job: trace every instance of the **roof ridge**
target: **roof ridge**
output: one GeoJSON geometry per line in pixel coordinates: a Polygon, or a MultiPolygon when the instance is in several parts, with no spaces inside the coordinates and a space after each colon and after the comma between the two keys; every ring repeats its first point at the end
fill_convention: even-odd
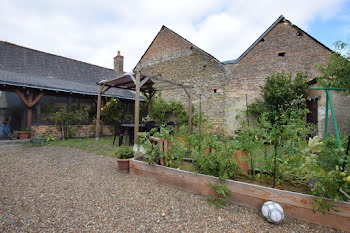
{"type": "Polygon", "coordinates": [[[161,28],[158,32],[141,57],[135,66],[133,70],[136,69],[137,65],[141,62],[142,59],[145,55],[154,42],[155,40],[162,30],[166,29],[170,31],[179,37],[187,43],[188,43],[192,46],[196,47],[199,50],[205,53],[214,59],[219,63],[221,62],[215,57],[209,53],[202,49],[197,46],[182,36],[171,29],[164,25],[163,24],[161,28]]]}
{"type": "Polygon", "coordinates": [[[82,63],[93,66],[105,69],[112,70],[114,70],[110,68],[104,67],[97,65],[86,62],[71,58],[62,56],[61,55],[57,55],[52,53],[46,52],[31,48],[20,45],[6,41],[4,41],[0,40],[0,44],[1,43],[9,44],[10,45],[19,47],[33,51],[52,56],[69,60],[77,62],[82,63]]]}
{"type": "Polygon", "coordinates": [[[202,49],[197,46],[182,36],[171,29],[167,27],[164,24],[162,27],[163,30],[163,27],[169,30],[173,33],[180,37],[182,39],[186,42],[194,46],[201,51],[207,54],[211,57],[215,59],[216,61],[220,62],[219,60],[209,53],[202,49]]]}
{"type": "Polygon", "coordinates": [[[323,46],[324,47],[328,50],[332,52],[332,50],[306,32],[297,26],[292,23],[282,15],[280,15],[277,20],[274,21],[251,45],[236,59],[233,59],[220,62],[223,64],[233,64],[237,63],[245,57],[260,41],[262,39],[279,23],[283,21],[285,22],[287,21],[291,26],[296,28],[308,36],[316,42],[323,46]]]}

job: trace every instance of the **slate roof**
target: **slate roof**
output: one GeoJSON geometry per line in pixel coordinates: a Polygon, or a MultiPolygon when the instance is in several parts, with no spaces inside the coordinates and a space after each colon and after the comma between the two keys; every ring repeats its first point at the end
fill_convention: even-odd
{"type": "MultiPolygon", "coordinates": [[[[116,77],[114,70],[67,58],[39,51],[16,45],[8,42],[0,41],[0,84],[4,84],[37,88],[65,92],[90,95],[97,95],[97,91],[98,87],[96,83],[102,80],[108,80],[116,77]]],[[[119,98],[131,99],[135,99],[135,93],[131,91],[127,90],[113,88],[104,94],[104,96],[115,96],[119,98]]]]}
{"type": "Polygon", "coordinates": [[[245,57],[261,40],[262,39],[279,23],[282,22],[289,22],[290,24],[291,25],[304,34],[308,36],[316,42],[327,49],[328,50],[332,52],[333,51],[326,46],[304,31],[295,25],[294,25],[289,21],[282,15],[281,15],[256,41],[242,54],[236,59],[220,62],[223,64],[233,64],[237,63],[245,57]]]}

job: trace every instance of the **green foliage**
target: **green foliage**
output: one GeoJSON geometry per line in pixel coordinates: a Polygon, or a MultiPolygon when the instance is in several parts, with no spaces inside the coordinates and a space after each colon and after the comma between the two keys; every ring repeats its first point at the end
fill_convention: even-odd
{"type": "Polygon", "coordinates": [[[183,125],[187,123],[187,113],[180,101],[171,101],[168,103],[161,98],[161,96],[158,96],[153,102],[151,106],[151,110],[149,114],[154,120],[159,122],[163,124],[170,120],[171,118],[175,118],[176,121],[178,125],[183,125]]]}
{"type": "Polygon", "coordinates": [[[216,208],[220,209],[224,207],[227,203],[227,197],[232,195],[232,193],[225,184],[221,182],[217,183],[213,183],[209,182],[209,185],[216,191],[217,195],[217,197],[209,196],[207,199],[209,202],[213,204],[216,208]]]}
{"type": "MultiPolygon", "coordinates": [[[[171,133],[171,127],[169,126],[161,126],[159,131],[155,128],[153,129],[149,132],[140,136],[139,142],[145,151],[144,157],[146,161],[150,164],[156,163],[160,163],[160,159],[164,158],[164,152],[159,150],[159,145],[152,144],[150,137],[151,136],[162,139],[168,139],[172,138],[171,133]]],[[[177,160],[177,158],[175,154],[171,154],[172,151],[170,151],[171,156],[169,157],[172,161],[168,163],[169,166],[174,167],[175,167],[176,162],[173,161],[177,160]]],[[[182,159],[181,161],[179,160],[178,162],[182,162],[182,159]]]]}
{"type": "Polygon", "coordinates": [[[56,138],[52,136],[45,136],[44,134],[40,134],[40,137],[38,138],[31,138],[30,142],[31,146],[41,146],[48,145],[52,142],[56,140],[56,138]]]}
{"type": "Polygon", "coordinates": [[[123,121],[125,117],[126,113],[126,104],[122,102],[117,98],[112,98],[108,101],[107,101],[103,109],[102,110],[102,114],[105,118],[105,121],[108,125],[108,123],[112,123],[115,121],[123,121]]]}
{"type": "Polygon", "coordinates": [[[74,124],[78,126],[78,127],[83,123],[87,121],[89,117],[88,113],[89,109],[87,108],[83,108],[74,110],[68,112],[61,110],[57,111],[54,115],[54,120],[56,124],[60,129],[62,132],[62,138],[72,138],[73,134],[72,125],[74,124]]]}
{"type": "Polygon", "coordinates": [[[204,155],[200,156],[199,157],[196,164],[196,169],[199,173],[218,177],[222,180],[224,180],[228,178],[233,178],[237,171],[238,170],[237,165],[234,159],[234,154],[226,154],[225,151],[214,151],[216,152],[212,152],[208,155],[204,155]]]}
{"type": "Polygon", "coordinates": [[[131,147],[127,146],[121,146],[117,151],[116,153],[115,151],[115,156],[120,159],[129,159],[134,157],[134,153],[131,147]]]}
{"type": "Polygon", "coordinates": [[[339,41],[335,43],[336,52],[333,52],[329,59],[327,65],[323,66],[318,65],[318,69],[321,71],[322,75],[318,78],[318,82],[321,86],[326,87],[331,87],[346,88],[349,95],[350,91],[350,52],[350,48],[349,44],[339,41]]]}
{"type": "Polygon", "coordinates": [[[346,167],[350,168],[350,161],[349,159],[345,160],[345,152],[344,148],[346,148],[347,144],[347,142],[346,137],[341,137],[341,149],[338,148],[337,142],[337,138],[333,135],[328,135],[324,143],[325,144],[324,148],[321,152],[320,150],[320,155],[318,158],[319,165],[326,170],[332,170],[336,168],[336,166],[341,166],[345,163],[346,167]]]}
{"type": "Polygon", "coordinates": [[[275,116],[280,116],[284,110],[294,108],[300,108],[300,104],[303,96],[306,94],[308,87],[307,81],[308,79],[308,74],[304,73],[298,72],[293,79],[292,74],[281,73],[277,73],[273,75],[269,76],[265,78],[265,85],[260,87],[263,99],[262,100],[258,99],[249,106],[249,111],[253,114],[259,117],[264,113],[269,113],[268,118],[272,123],[275,116]]]}

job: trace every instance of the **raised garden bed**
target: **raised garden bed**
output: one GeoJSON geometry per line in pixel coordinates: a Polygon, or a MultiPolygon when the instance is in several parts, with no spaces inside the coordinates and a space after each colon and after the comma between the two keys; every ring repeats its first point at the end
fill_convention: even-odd
{"type": "MultiPolygon", "coordinates": [[[[312,204],[315,199],[315,196],[265,187],[253,184],[245,183],[239,181],[227,180],[225,183],[232,193],[228,200],[234,203],[259,209],[265,201],[272,200],[282,205],[287,216],[293,217],[302,220],[342,230],[350,231],[350,203],[340,201],[336,202],[332,202],[336,207],[339,212],[332,211],[325,214],[318,212],[314,213],[312,209],[312,204]]],[[[209,182],[213,183],[218,182],[218,178],[214,177],[181,170],[158,165],[151,165],[137,159],[130,159],[130,173],[134,175],[151,178],[156,180],[160,183],[169,185],[206,196],[211,195],[215,195],[215,191],[210,187],[209,182]]]]}

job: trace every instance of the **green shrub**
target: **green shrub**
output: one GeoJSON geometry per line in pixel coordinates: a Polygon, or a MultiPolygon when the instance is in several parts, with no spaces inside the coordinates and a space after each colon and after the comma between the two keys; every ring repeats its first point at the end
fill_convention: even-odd
{"type": "Polygon", "coordinates": [[[187,123],[187,113],[183,106],[181,102],[175,101],[173,101],[173,100],[168,103],[161,98],[161,96],[159,96],[152,102],[151,109],[151,110],[149,114],[154,120],[159,122],[163,124],[170,120],[174,120],[170,118],[174,117],[175,118],[178,125],[183,125],[187,123]]]}
{"type": "Polygon", "coordinates": [[[116,157],[120,159],[129,159],[134,157],[134,153],[131,147],[126,146],[122,146],[117,150],[119,151],[115,152],[116,157]]]}

